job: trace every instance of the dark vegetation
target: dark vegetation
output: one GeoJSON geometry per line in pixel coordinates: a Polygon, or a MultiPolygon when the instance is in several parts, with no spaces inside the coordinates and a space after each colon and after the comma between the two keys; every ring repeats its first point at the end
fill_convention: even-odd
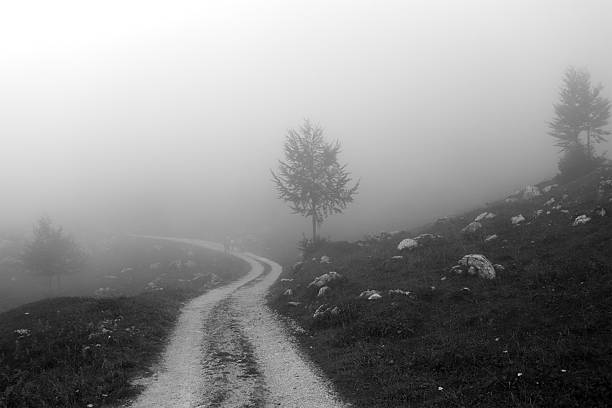
{"type": "Polygon", "coordinates": [[[139,388],[129,382],[136,377],[145,375],[165,345],[180,311],[185,302],[213,287],[243,275],[247,269],[246,263],[222,254],[180,244],[140,239],[115,238],[106,242],[93,253],[89,269],[81,272],[93,280],[88,291],[96,297],[59,297],[26,304],[0,314],[0,407],[77,407],[110,405],[135,394],[139,388]]]}
{"type": "Polygon", "coordinates": [[[285,265],[283,277],[292,281],[279,281],[270,296],[270,304],[281,314],[296,320],[306,331],[296,335],[303,349],[333,381],[340,393],[357,407],[398,407],[402,406],[471,407],[605,407],[612,401],[612,217],[612,168],[606,167],[556,187],[531,200],[517,199],[502,200],[463,215],[441,219],[419,230],[385,233],[356,242],[326,242],[306,252],[301,266],[285,265]],[[449,271],[459,258],[470,253],[480,253],[504,267],[492,281],[449,271]],[[317,297],[317,288],[307,286],[314,278],[329,271],[337,271],[345,277],[322,298],[317,297]],[[399,252],[396,245],[402,240],[425,232],[439,234],[444,238],[409,251],[399,252]],[[493,212],[497,217],[482,221],[483,228],[472,235],[460,231],[483,211],[493,212]],[[314,311],[323,304],[338,308],[339,313],[313,318],[314,311]],[[357,295],[368,289],[380,290],[383,299],[369,301],[357,295]],[[576,217],[583,214],[592,218],[587,224],[572,226],[576,217]],[[521,213],[527,221],[513,226],[510,218],[521,213]],[[331,258],[331,265],[319,262],[323,254],[331,258]],[[387,293],[393,289],[409,291],[409,295],[387,293]],[[288,287],[294,291],[292,296],[282,295],[288,287]],[[498,239],[485,241],[493,233],[498,239]],[[555,203],[544,204],[554,197],[555,203]]]}

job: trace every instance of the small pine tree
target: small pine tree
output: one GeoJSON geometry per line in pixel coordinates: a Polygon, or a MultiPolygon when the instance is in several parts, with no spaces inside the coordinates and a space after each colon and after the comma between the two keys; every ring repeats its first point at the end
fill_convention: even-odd
{"type": "Polygon", "coordinates": [[[280,198],[289,203],[291,209],[295,212],[312,219],[312,236],[313,244],[317,239],[317,226],[320,226],[325,218],[334,213],[341,213],[352,200],[359,187],[359,181],[350,187],[351,180],[350,175],[346,170],[346,165],[338,164],[338,156],[340,152],[340,143],[337,141],[333,143],[326,142],[323,136],[323,129],[319,126],[314,126],[306,119],[304,123],[298,131],[292,129],[288,131],[284,147],[285,161],[279,161],[279,168],[278,173],[271,171],[273,179],[280,198]]]}
{"type": "MultiPolygon", "coordinates": [[[[549,124],[550,130],[549,134],[557,139],[557,146],[561,147],[564,152],[583,146],[588,160],[594,160],[593,143],[599,143],[605,140],[605,136],[611,134],[606,128],[610,115],[610,101],[606,98],[601,96],[602,84],[594,88],[591,85],[590,74],[586,71],[577,70],[570,66],[566,71],[563,80],[563,85],[559,95],[560,101],[554,105],[555,116],[549,124]],[[585,142],[581,142],[581,136],[585,137],[585,142]]],[[[575,153],[573,157],[579,157],[575,153]]]]}
{"type": "Polygon", "coordinates": [[[58,290],[61,284],[61,276],[76,272],[82,266],[83,258],[83,254],[71,237],[65,234],[61,227],[53,227],[51,220],[47,217],[42,217],[34,227],[32,241],[27,243],[23,256],[23,262],[27,269],[40,276],[48,279],[50,289],[51,289],[53,280],[56,279],[58,290]]]}

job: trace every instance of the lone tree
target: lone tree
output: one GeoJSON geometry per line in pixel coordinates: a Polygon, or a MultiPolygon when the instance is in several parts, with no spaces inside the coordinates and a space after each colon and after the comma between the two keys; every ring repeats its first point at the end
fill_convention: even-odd
{"type": "Polygon", "coordinates": [[[83,258],[83,254],[72,238],[64,233],[61,227],[53,227],[51,220],[47,217],[41,217],[34,227],[32,240],[26,244],[25,250],[23,256],[23,262],[27,269],[40,276],[48,279],[50,290],[54,279],[56,280],[58,289],[61,283],[61,276],[67,274],[74,273],[82,266],[83,258]]]}
{"type": "Polygon", "coordinates": [[[563,151],[570,154],[586,156],[588,161],[592,161],[594,157],[592,144],[605,141],[605,136],[611,133],[605,129],[610,117],[610,101],[600,95],[603,85],[592,88],[589,72],[569,67],[566,71],[563,79],[563,83],[560,93],[560,101],[554,105],[555,116],[549,124],[550,130],[549,134],[557,139],[557,146],[561,147],[563,151]],[[586,142],[580,141],[583,135],[586,142]]]}
{"type": "Polygon", "coordinates": [[[312,243],[317,241],[317,226],[321,225],[324,219],[333,213],[341,213],[352,200],[359,187],[359,181],[351,186],[350,174],[346,170],[346,165],[338,164],[338,155],[340,151],[340,145],[338,141],[331,143],[324,140],[323,129],[319,126],[313,126],[309,120],[305,120],[299,130],[289,129],[284,146],[285,161],[279,161],[278,173],[271,171],[280,198],[289,203],[291,209],[295,212],[312,219],[312,243]]]}

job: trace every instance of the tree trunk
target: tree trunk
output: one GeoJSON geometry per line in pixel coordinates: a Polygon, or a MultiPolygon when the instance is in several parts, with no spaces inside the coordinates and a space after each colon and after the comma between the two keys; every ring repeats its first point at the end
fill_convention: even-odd
{"type": "Polygon", "coordinates": [[[316,218],[314,214],[313,213],[312,220],[312,239],[313,245],[316,241],[316,218]]]}
{"type": "Polygon", "coordinates": [[[592,160],[592,156],[590,138],[590,128],[591,127],[587,128],[587,152],[589,160],[592,160]]]}
{"type": "Polygon", "coordinates": [[[316,229],[317,225],[316,220],[316,206],[313,200],[311,204],[312,218],[312,241],[313,245],[315,243],[317,239],[316,234],[316,229]]]}

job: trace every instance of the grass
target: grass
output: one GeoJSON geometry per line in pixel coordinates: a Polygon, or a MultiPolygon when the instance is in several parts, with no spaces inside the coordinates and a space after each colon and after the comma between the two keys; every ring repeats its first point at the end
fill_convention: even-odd
{"type": "Polygon", "coordinates": [[[553,406],[558,407],[607,406],[612,398],[612,217],[592,215],[591,210],[601,206],[610,210],[611,191],[597,194],[600,178],[612,179],[612,171],[606,169],[560,187],[534,200],[511,203],[501,201],[463,215],[433,223],[419,230],[356,243],[329,243],[308,256],[303,268],[295,274],[287,264],[282,277],[294,280],[277,284],[270,296],[270,305],[280,313],[297,321],[307,331],[297,339],[303,349],[332,380],[343,397],[358,407],[426,406],[431,407],[532,407],[553,406]],[[506,268],[492,281],[470,276],[451,274],[448,270],[466,253],[480,253],[506,268]],[[400,240],[424,232],[438,233],[445,238],[440,242],[402,254],[404,259],[391,259],[400,240]],[[307,286],[315,277],[332,269],[340,273],[347,279],[333,287],[328,297],[317,298],[315,289],[307,286]],[[496,213],[496,218],[484,222],[482,233],[469,237],[458,232],[484,210],[496,213]],[[569,213],[554,211],[536,217],[535,212],[553,195],[569,213]],[[339,307],[340,314],[313,319],[313,312],[323,303],[339,307]],[[384,294],[378,302],[358,298],[359,292],[375,288],[384,294]],[[585,225],[571,227],[573,218],[586,213],[593,219],[585,225]],[[520,213],[528,220],[523,225],[513,226],[508,219],[520,213]],[[327,265],[311,260],[324,254],[331,257],[333,264],[327,265]],[[412,292],[411,296],[388,294],[387,290],[398,288],[412,292]],[[500,237],[496,240],[484,243],[484,237],[494,233],[500,237]],[[295,291],[292,298],[281,295],[289,286],[295,291]],[[302,302],[298,307],[289,305],[288,301],[302,302]]]}
{"type": "Polygon", "coordinates": [[[127,296],[103,298],[81,297],[58,297],[23,305],[0,314],[0,407],[66,407],[105,406],[118,403],[138,392],[139,388],[129,382],[137,376],[146,375],[163,350],[181,309],[185,302],[214,286],[241,276],[247,271],[247,264],[239,260],[176,244],[153,245],[150,241],[132,241],[117,246],[134,250],[123,255],[116,251],[110,251],[113,261],[133,267],[132,276],[112,280],[114,294],[123,291],[130,293],[140,288],[140,293],[127,296]],[[192,270],[177,270],[175,259],[192,258],[198,263],[192,270]],[[153,261],[160,262],[161,266],[151,269],[148,265],[153,261]],[[156,281],[155,289],[145,285],[150,281],[156,281]],[[197,280],[184,281],[195,275],[197,280]],[[214,272],[215,283],[210,278],[214,272]],[[150,257],[155,252],[155,260],[150,257]]]}

